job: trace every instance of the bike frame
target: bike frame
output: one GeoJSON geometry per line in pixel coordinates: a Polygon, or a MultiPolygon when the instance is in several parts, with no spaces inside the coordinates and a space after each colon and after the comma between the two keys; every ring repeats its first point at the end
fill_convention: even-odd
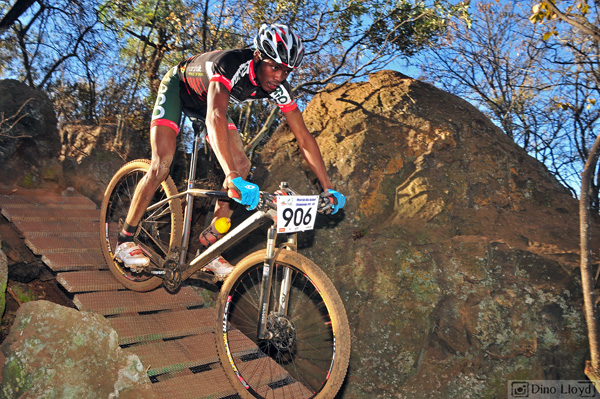
{"type": "MultiPolygon", "coordinates": [[[[267,233],[266,254],[263,264],[263,275],[259,305],[259,318],[257,335],[259,339],[266,339],[271,338],[266,330],[267,319],[270,306],[270,296],[276,251],[276,242],[277,238],[276,227],[277,214],[275,210],[257,211],[188,263],[186,261],[191,231],[193,204],[195,197],[210,198],[216,200],[231,200],[225,192],[195,188],[196,183],[195,179],[199,147],[202,138],[200,134],[196,134],[194,140],[194,144],[190,166],[186,191],[164,199],[148,207],[147,212],[152,211],[177,198],[186,197],[186,207],[184,213],[184,226],[181,239],[180,251],[178,263],[182,281],[193,276],[198,273],[204,273],[200,270],[211,261],[235,245],[253,231],[266,224],[271,223],[267,233]]],[[[286,268],[284,273],[278,306],[276,313],[280,315],[286,315],[287,311],[288,297],[291,284],[291,272],[286,268]]],[[[290,250],[296,250],[297,233],[287,234],[287,242],[283,245],[290,250]]]]}

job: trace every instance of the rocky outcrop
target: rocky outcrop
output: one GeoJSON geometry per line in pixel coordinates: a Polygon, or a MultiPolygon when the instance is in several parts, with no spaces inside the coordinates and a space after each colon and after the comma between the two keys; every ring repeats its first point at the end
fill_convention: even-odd
{"type": "Polygon", "coordinates": [[[91,199],[98,204],[103,200],[104,190],[117,170],[126,162],[138,158],[149,158],[150,143],[139,134],[130,130],[120,133],[116,124],[108,124],[96,125],[81,121],[66,124],[60,129],[61,151],[60,159],[62,163],[65,176],[65,183],[91,199]]]}
{"type": "MultiPolygon", "coordinates": [[[[308,127],[316,137],[336,188],[347,195],[347,207],[337,215],[320,220],[318,230],[302,239],[301,251],[322,266],[337,286],[346,305],[353,334],[352,360],[343,398],[430,398],[505,397],[509,379],[585,379],[583,368],[587,353],[586,326],[582,315],[578,263],[578,202],[549,174],[545,167],[518,147],[479,111],[459,98],[395,72],[387,71],[371,75],[368,82],[351,84],[316,95],[303,113],[308,127]]],[[[297,149],[293,134],[286,128],[280,129],[260,153],[261,164],[255,175],[262,189],[274,189],[282,179],[302,193],[319,193],[319,188],[297,149]]]]}
{"type": "Polygon", "coordinates": [[[116,124],[91,124],[85,121],[72,121],[59,128],[52,102],[43,91],[35,89],[15,80],[0,80],[0,164],[2,168],[0,175],[0,183],[30,188],[46,188],[62,190],[67,187],[72,187],[100,204],[103,196],[103,191],[116,170],[126,162],[138,158],[148,158],[150,149],[149,141],[145,134],[126,128],[118,129],[116,124]]]}
{"type": "Polygon", "coordinates": [[[20,307],[14,324],[9,335],[0,347],[5,358],[2,370],[2,384],[0,395],[5,398],[15,398],[19,397],[56,399],[71,398],[105,398],[150,399],[156,398],[147,375],[138,357],[134,355],[128,355],[119,347],[116,333],[110,326],[109,322],[101,316],[88,312],[81,312],[45,301],[37,301],[24,304],[20,307]]]}
{"type": "Polygon", "coordinates": [[[60,147],[60,140],[57,127],[57,118],[51,102],[44,92],[32,88],[15,80],[0,80],[0,163],[2,170],[0,177],[0,182],[7,184],[16,184],[26,187],[56,187],[62,185],[62,171],[58,158],[60,147]]]}

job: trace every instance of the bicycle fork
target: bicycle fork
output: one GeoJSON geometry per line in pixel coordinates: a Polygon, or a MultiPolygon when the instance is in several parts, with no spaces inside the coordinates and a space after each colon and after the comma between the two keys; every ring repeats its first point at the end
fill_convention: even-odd
{"type": "MultiPolygon", "coordinates": [[[[261,286],[259,304],[258,327],[257,335],[258,339],[273,339],[272,332],[267,329],[271,297],[271,292],[274,267],[276,253],[275,248],[277,235],[275,226],[271,226],[268,231],[267,236],[266,254],[263,265],[263,276],[261,286]]],[[[288,301],[291,283],[291,272],[289,268],[284,267],[283,275],[277,307],[274,313],[277,316],[282,316],[287,314],[288,301]]],[[[288,235],[287,248],[296,248],[296,233],[288,235]]]]}

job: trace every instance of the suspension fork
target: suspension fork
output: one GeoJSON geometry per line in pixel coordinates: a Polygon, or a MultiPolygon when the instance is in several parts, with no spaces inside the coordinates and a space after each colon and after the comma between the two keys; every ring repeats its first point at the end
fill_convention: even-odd
{"type": "Polygon", "coordinates": [[[266,254],[263,265],[263,275],[259,302],[258,327],[257,335],[258,339],[267,339],[271,337],[266,328],[267,321],[270,302],[270,294],[271,288],[274,262],[276,238],[276,229],[274,224],[268,229],[267,236],[266,254]]]}
{"type": "MultiPolygon", "coordinates": [[[[261,286],[259,304],[258,327],[257,335],[259,339],[271,339],[271,334],[266,328],[270,305],[270,295],[272,283],[273,271],[275,260],[276,230],[276,226],[274,225],[269,228],[267,235],[266,254],[263,265],[263,276],[261,286]]],[[[277,311],[277,315],[285,315],[287,311],[289,292],[291,284],[291,272],[288,268],[284,268],[284,272],[277,311]]],[[[287,242],[285,246],[290,249],[296,249],[296,234],[289,234],[287,242]]]]}
{"type": "MultiPolygon", "coordinates": [[[[287,315],[288,306],[289,300],[288,301],[291,283],[291,270],[288,268],[284,268],[284,273],[281,285],[278,312],[279,315],[287,315]]],[[[297,247],[297,234],[296,233],[292,234],[288,234],[287,244],[285,245],[287,249],[295,251],[297,247]]]]}

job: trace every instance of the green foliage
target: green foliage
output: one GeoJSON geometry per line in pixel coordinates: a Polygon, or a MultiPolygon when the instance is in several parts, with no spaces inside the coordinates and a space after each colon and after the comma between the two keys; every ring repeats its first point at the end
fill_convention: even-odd
{"type": "MultiPolygon", "coordinates": [[[[14,77],[17,72],[20,79],[33,86],[45,87],[55,104],[62,123],[80,119],[96,122],[113,122],[125,119],[128,126],[147,132],[150,114],[160,81],[167,69],[193,54],[215,50],[251,46],[258,27],[264,22],[288,24],[303,38],[307,52],[304,63],[289,80],[296,89],[298,101],[302,104],[328,84],[360,79],[372,72],[385,68],[398,57],[407,57],[435,43],[444,33],[452,20],[468,18],[468,3],[453,4],[445,0],[434,0],[430,3],[395,0],[391,2],[383,0],[223,0],[219,2],[204,0],[104,0],[88,2],[84,8],[77,0],[59,0],[53,7],[41,8],[36,4],[0,42],[0,75],[14,77]]],[[[277,117],[269,129],[262,129],[273,107],[272,103],[261,102],[251,106],[232,106],[232,116],[248,141],[259,131],[268,135],[279,122],[277,117]]]]}
{"type": "Polygon", "coordinates": [[[450,16],[457,16],[469,22],[468,3],[460,3],[456,5],[450,5],[438,2],[429,7],[423,3],[414,4],[408,1],[403,0],[396,3],[394,8],[386,15],[380,11],[374,12],[375,22],[369,29],[369,41],[374,51],[389,42],[395,50],[406,55],[413,55],[427,46],[436,42],[438,37],[445,32],[450,16]]]}

